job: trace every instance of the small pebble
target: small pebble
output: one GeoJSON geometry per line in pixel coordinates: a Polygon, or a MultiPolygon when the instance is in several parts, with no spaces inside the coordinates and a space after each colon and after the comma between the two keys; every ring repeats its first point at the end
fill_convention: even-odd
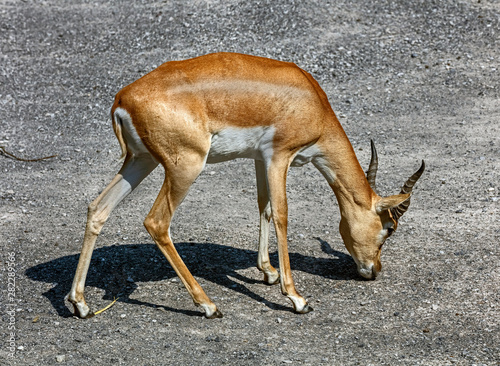
{"type": "Polygon", "coordinates": [[[56,361],[60,363],[65,361],[66,357],[65,355],[57,355],[56,357],[56,361]]]}

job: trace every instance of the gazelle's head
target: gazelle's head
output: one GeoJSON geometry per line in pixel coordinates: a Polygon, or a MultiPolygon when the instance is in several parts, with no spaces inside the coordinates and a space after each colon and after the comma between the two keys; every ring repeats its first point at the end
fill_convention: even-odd
{"type": "MultiPolygon", "coordinates": [[[[423,160],[421,167],[406,182],[403,186],[400,194],[387,197],[381,197],[376,194],[374,195],[370,209],[362,208],[358,207],[347,213],[348,217],[343,215],[340,224],[340,232],[347,249],[357,264],[358,273],[363,277],[367,279],[375,279],[382,267],[380,258],[382,246],[387,238],[392,235],[397,228],[399,219],[407,210],[410,204],[410,199],[413,186],[423,173],[425,168],[425,164],[423,160]]],[[[371,142],[372,154],[369,168],[367,172],[367,179],[374,192],[376,192],[375,183],[376,174],[378,166],[378,159],[373,141],[371,142]]]]}

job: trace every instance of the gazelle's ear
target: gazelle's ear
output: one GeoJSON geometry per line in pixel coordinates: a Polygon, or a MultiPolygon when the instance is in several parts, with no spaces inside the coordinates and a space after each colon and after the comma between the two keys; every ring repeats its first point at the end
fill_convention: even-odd
{"type": "Polygon", "coordinates": [[[376,205],[376,212],[380,214],[382,212],[398,206],[402,203],[410,198],[411,194],[412,193],[408,193],[406,194],[400,194],[387,197],[383,197],[376,205]]]}

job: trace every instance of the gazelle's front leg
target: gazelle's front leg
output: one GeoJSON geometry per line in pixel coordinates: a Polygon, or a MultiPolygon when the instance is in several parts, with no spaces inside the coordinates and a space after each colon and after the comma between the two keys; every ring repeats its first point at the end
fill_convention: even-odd
{"type": "Polygon", "coordinates": [[[143,155],[138,157],[127,157],[120,171],[113,179],[103,192],[89,205],[88,211],[87,222],[82,249],[71,289],[66,298],[74,305],[74,314],[82,318],[90,318],[93,314],[84,299],[84,290],[86,278],[96,240],[102,228],[109,216],[111,212],[158,164],[150,155],[143,155]]]}
{"type": "Polygon", "coordinates": [[[269,199],[269,195],[267,181],[267,176],[264,162],[259,160],[255,160],[258,200],[258,204],[260,216],[259,237],[259,248],[258,253],[257,266],[264,274],[264,281],[269,284],[277,284],[279,281],[279,272],[271,265],[269,255],[269,238],[271,214],[271,204],[269,199]]]}
{"type": "Polygon", "coordinates": [[[292,276],[288,251],[287,240],[287,227],[288,211],[286,193],[286,177],[289,165],[289,158],[279,159],[274,157],[268,169],[268,181],[272,213],[272,217],[274,222],[278,245],[280,272],[280,278],[281,292],[285,295],[292,301],[295,311],[299,313],[307,313],[313,310],[311,306],[308,305],[306,301],[296,290],[292,276]]]}

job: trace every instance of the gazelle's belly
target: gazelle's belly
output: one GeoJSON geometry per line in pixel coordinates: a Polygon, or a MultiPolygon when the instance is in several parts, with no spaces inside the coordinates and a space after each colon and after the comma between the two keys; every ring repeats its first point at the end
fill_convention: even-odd
{"type": "MultiPolygon", "coordinates": [[[[210,164],[231,160],[238,158],[247,158],[269,162],[273,155],[273,142],[275,131],[274,126],[267,126],[263,127],[244,128],[230,127],[216,133],[212,136],[211,145],[206,162],[210,164]]],[[[301,166],[310,162],[317,155],[319,151],[315,145],[311,145],[305,147],[297,153],[291,165],[294,166],[301,166]]]]}
{"type": "Polygon", "coordinates": [[[211,146],[207,159],[207,163],[216,163],[239,158],[249,158],[259,160],[265,160],[272,157],[275,128],[271,126],[263,127],[241,128],[233,127],[228,127],[212,135],[211,146]]]}

